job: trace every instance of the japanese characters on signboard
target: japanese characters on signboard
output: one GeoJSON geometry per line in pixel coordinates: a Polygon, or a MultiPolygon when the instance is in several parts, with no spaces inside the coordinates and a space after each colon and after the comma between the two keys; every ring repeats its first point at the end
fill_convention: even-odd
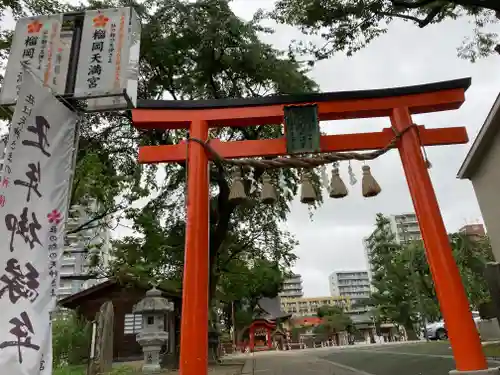
{"type": "Polygon", "coordinates": [[[135,106],[136,98],[140,35],[140,26],[135,12],[130,8],[120,8],[91,11],[86,11],[84,20],[75,88],[75,97],[84,98],[102,96],[101,98],[87,100],[87,110],[96,110],[127,107],[127,101],[121,96],[125,90],[135,106]],[[111,94],[118,95],[114,97],[102,98],[111,94]]]}
{"type": "Polygon", "coordinates": [[[60,13],[59,15],[42,16],[22,19],[17,22],[2,88],[0,95],[0,104],[6,105],[15,103],[17,98],[22,80],[23,74],[22,64],[26,64],[46,86],[50,86],[53,78],[54,52],[54,44],[58,41],[63,17],[60,13]]]}
{"type": "Polygon", "coordinates": [[[67,210],[76,128],[76,115],[62,104],[30,73],[25,71],[9,133],[3,168],[0,174],[0,236],[4,241],[0,242],[0,308],[2,315],[0,322],[0,367],[4,373],[11,375],[50,375],[52,370],[52,359],[50,314],[55,306],[59,264],[62,251],[64,227],[64,216],[67,210]]]}
{"type": "Polygon", "coordinates": [[[72,31],[61,31],[60,38],[55,45],[54,52],[55,55],[53,67],[53,75],[51,80],[50,85],[54,92],[60,94],[64,94],[66,89],[66,85],[71,49],[71,45],[72,41],[73,33],[72,31]]]}

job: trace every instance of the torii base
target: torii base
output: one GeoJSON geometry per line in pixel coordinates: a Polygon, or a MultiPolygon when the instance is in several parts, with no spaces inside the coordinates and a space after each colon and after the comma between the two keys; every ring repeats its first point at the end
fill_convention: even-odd
{"type": "Polygon", "coordinates": [[[453,370],[448,373],[451,375],[500,375],[500,368],[488,368],[490,369],[479,370],[463,371],[453,370]]]}

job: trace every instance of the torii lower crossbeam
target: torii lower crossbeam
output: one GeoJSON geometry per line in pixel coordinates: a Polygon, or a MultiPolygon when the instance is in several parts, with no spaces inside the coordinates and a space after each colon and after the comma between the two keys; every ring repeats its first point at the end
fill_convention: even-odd
{"type": "MultiPolygon", "coordinates": [[[[284,106],[317,103],[319,120],[327,120],[386,116],[391,119],[392,128],[373,133],[321,136],[321,152],[354,151],[385,148],[398,131],[402,135],[396,144],[399,152],[419,223],[441,310],[445,320],[458,371],[486,370],[487,364],[455,261],[421,149],[422,145],[431,146],[467,143],[465,128],[426,129],[414,127],[410,114],[458,109],[465,100],[465,91],[470,83],[470,78],[424,85],[378,90],[278,96],[260,98],[198,101],[142,101],[132,114],[135,127],[146,129],[189,129],[189,137],[207,141],[210,127],[235,126],[239,127],[283,123],[284,106]]],[[[208,167],[209,157],[202,145],[190,141],[188,144],[140,147],[138,160],[143,163],[178,162],[187,159],[188,171],[187,214],[181,333],[180,375],[207,375],[208,346],[209,220],[209,188],[208,167]]],[[[239,158],[263,156],[278,156],[287,154],[285,139],[265,140],[230,142],[210,141],[212,148],[224,158],[239,158]]]]}

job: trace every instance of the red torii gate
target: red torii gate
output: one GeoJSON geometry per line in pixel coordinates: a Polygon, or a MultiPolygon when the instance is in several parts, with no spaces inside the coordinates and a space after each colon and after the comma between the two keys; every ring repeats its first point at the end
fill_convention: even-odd
{"type": "MultiPolygon", "coordinates": [[[[319,120],[328,120],[379,117],[390,117],[392,128],[372,133],[320,136],[320,153],[382,149],[390,143],[396,131],[402,134],[396,145],[399,152],[425,245],[427,255],[442,313],[444,317],[458,370],[465,371],[487,369],[487,364],[451,248],[435,194],[421,150],[421,146],[445,145],[467,143],[468,138],[464,127],[433,129],[412,126],[412,114],[458,109],[465,100],[464,93],[471,83],[469,78],[422,85],[389,89],[277,96],[243,99],[185,101],[143,101],[132,112],[134,126],[144,129],[188,129],[191,139],[208,140],[209,128],[230,126],[237,127],[284,123],[284,107],[312,103],[317,104],[319,120]]],[[[186,144],[139,147],[139,163],[156,163],[185,161],[187,156],[188,171],[187,214],[181,331],[180,370],[182,375],[207,375],[208,339],[209,227],[209,187],[208,164],[210,157],[203,146],[195,142],[188,142],[186,156],[186,144]]],[[[286,139],[223,142],[214,139],[210,145],[220,156],[227,159],[249,157],[282,156],[287,154],[286,139]]]]}

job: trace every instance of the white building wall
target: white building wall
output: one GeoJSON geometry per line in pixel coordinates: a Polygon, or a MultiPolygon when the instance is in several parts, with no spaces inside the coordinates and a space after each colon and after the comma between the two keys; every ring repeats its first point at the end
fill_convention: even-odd
{"type": "MultiPolygon", "coordinates": [[[[104,269],[108,266],[110,249],[111,245],[110,240],[110,231],[106,225],[98,225],[97,221],[87,229],[74,233],[66,235],[61,263],[60,274],[61,278],[58,293],[58,298],[63,298],[88,288],[105,280],[103,279],[75,280],[65,279],[65,276],[84,276],[88,275],[90,262],[93,254],[97,254],[101,260],[100,266],[104,269]]],[[[88,222],[92,216],[92,212],[97,210],[95,202],[91,202],[88,206],[75,205],[70,208],[69,216],[66,225],[66,231],[68,232],[77,228],[83,224],[88,222]]]]}
{"type": "Polygon", "coordinates": [[[500,201],[499,197],[500,185],[500,170],[499,166],[500,158],[500,135],[496,135],[491,141],[491,147],[486,155],[484,156],[479,168],[473,175],[471,180],[488,233],[494,257],[497,262],[500,262],[500,201]]]}
{"type": "Polygon", "coordinates": [[[371,293],[371,285],[368,270],[343,270],[341,271],[334,271],[329,277],[329,282],[330,292],[332,296],[336,296],[345,297],[355,301],[355,300],[369,298],[371,293]]]}

